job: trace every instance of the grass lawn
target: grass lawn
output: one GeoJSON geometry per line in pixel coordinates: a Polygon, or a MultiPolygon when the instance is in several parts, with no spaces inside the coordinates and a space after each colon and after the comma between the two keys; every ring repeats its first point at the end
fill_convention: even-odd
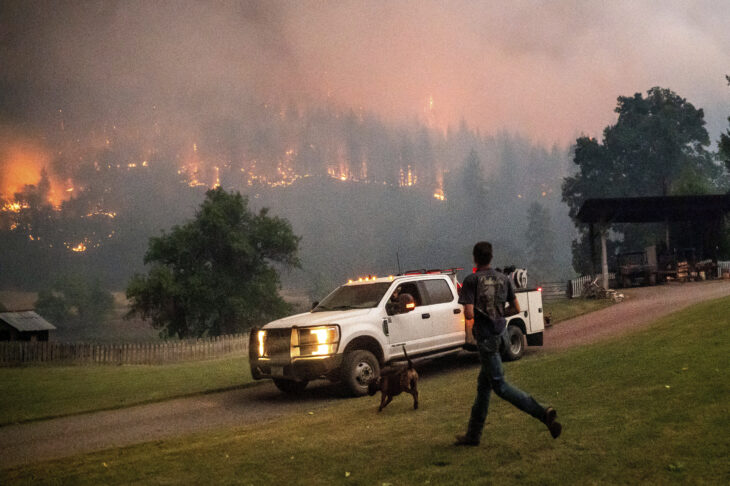
{"type": "Polygon", "coordinates": [[[545,313],[551,314],[551,323],[554,324],[610,306],[614,303],[609,299],[588,299],[578,298],[572,299],[565,298],[543,302],[545,313]]]}
{"type": "Polygon", "coordinates": [[[34,366],[15,368],[0,368],[0,425],[17,422],[103,409],[110,409],[242,385],[252,381],[246,356],[214,360],[161,365],[85,366],[34,366]]]}
{"type": "Polygon", "coordinates": [[[462,366],[443,373],[433,372],[421,384],[421,409],[413,412],[409,396],[399,396],[380,415],[376,412],[378,397],[344,400],[315,413],[307,412],[268,423],[115,449],[0,472],[1,484],[350,484],[354,485],[497,484],[727,484],[730,480],[730,421],[728,375],[730,343],[730,298],[703,303],[658,321],[653,327],[622,338],[564,352],[542,355],[505,365],[508,379],[557,409],[565,430],[559,440],[552,440],[543,425],[494,397],[481,447],[467,449],[452,447],[453,435],[464,430],[475,389],[477,366],[462,366]]]}

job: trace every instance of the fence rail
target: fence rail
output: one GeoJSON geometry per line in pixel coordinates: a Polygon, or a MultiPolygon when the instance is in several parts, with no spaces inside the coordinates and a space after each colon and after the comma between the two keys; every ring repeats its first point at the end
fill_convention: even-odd
{"type": "Polygon", "coordinates": [[[105,364],[161,364],[185,361],[208,359],[234,354],[245,354],[248,350],[248,334],[238,334],[210,338],[192,339],[177,341],[166,341],[137,344],[99,344],[47,342],[0,342],[0,366],[5,366],[29,363],[105,364]]]}
{"type": "MultiPolygon", "coordinates": [[[[601,280],[601,275],[594,276],[590,275],[586,275],[569,281],[570,289],[570,293],[569,297],[574,298],[580,297],[582,295],[585,284],[591,281],[596,278],[599,278],[599,284],[603,285],[602,284],[601,280]]],[[[615,287],[616,274],[612,272],[608,274],[609,278],[609,287],[615,287]]]]}

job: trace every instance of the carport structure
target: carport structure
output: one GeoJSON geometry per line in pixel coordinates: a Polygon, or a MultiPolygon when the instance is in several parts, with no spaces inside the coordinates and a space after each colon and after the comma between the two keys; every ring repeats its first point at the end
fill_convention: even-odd
{"type": "MultiPolygon", "coordinates": [[[[730,193],[723,195],[700,195],[589,199],[584,202],[576,217],[578,221],[589,224],[591,243],[597,230],[600,235],[601,241],[601,264],[603,284],[604,288],[608,288],[608,269],[606,243],[608,229],[612,224],[623,223],[664,223],[666,227],[666,245],[670,248],[669,223],[689,222],[701,229],[699,237],[705,244],[703,246],[710,249],[706,256],[717,261],[717,246],[715,242],[719,240],[726,216],[730,211],[730,193]]],[[[593,243],[590,248],[593,252],[593,243]]]]}

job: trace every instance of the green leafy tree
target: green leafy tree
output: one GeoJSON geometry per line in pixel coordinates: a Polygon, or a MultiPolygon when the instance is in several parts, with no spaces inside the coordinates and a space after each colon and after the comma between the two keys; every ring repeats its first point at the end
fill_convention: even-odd
{"type": "Polygon", "coordinates": [[[182,337],[225,334],[242,331],[252,326],[284,315],[290,308],[279,295],[279,279],[274,263],[287,267],[299,267],[298,246],[300,238],[294,235],[288,221],[268,215],[268,209],[263,209],[256,214],[249,210],[247,199],[237,193],[230,193],[218,188],[207,191],[205,199],[193,219],[182,226],[174,226],[170,232],[151,238],[144,262],[151,267],[146,275],[136,274],[128,284],[127,295],[131,302],[130,316],[137,314],[151,322],[164,335],[182,337]]]}
{"type": "Polygon", "coordinates": [[[97,324],[105,321],[113,310],[114,302],[112,294],[101,286],[100,282],[96,280],[91,281],[79,275],[68,275],[58,279],[49,287],[40,291],[35,306],[37,312],[54,323],[65,325],[81,323],[97,324]]]}
{"type": "MultiPolygon", "coordinates": [[[[616,123],[605,128],[602,141],[587,137],[578,137],[574,150],[574,162],[578,167],[577,173],[564,179],[562,190],[563,199],[569,206],[571,218],[575,218],[584,201],[589,198],[655,196],[687,193],[692,191],[717,192],[722,171],[706,148],[709,144],[709,136],[706,130],[703,110],[696,108],[671,90],[655,87],[648,91],[646,98],[637,92],[633,97],[619,97],[616,109],[619,118],[616,123]]],[[[611,228],[622,249],[642,247],[647,240],[660,239],[660,228],[640,228],[617,225],[611,228]],[[646,231],[658,234],[649,235],[646,231]]],[[[573,244],[573,264],[576,271],[585,272],[590,266],[590,244],[587,230],[579,228],[580,236],[573,244]]],[[[609,243],[612,249],[617,245],[609,243]]]]}

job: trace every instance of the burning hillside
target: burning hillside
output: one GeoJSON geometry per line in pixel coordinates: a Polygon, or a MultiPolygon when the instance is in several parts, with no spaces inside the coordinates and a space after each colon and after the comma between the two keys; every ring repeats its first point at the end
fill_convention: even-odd
{"type": "Polygon", "coordinates": [[[159,118],[141,127],[116,123],[101,123],[84,133],[83,126],[73,127],[61,117],[42,142],[7,135],[0,161],[3,170],[0,185],[3,213],[17,213],[33,204],[46,204],[59,211],[72,200],[84,200],[88,205],[86,215],[111,215],[124,208],[109,207],[106,196],[126,173],[136,172],[141,177],[155,166],[175,170],[179,183],[194,187],[214,188],[219,186],[245,191],[259,187],[285,187],[308,177],[325,177],[344,182],[406,187],[420,186],[442,202],[446,199],[443,183],[445,171],[454,165],[454,157],[442,135],[423,126],[410,130],[396,131],[373,117],[330,110],[321,110],[302,114],[291,108],[287,111],[264,104],[237,119],[216,120],[194,129],[166,125],[159,118]]]}
{"type": "Polygon", "coordinates": [[[34,287],[60,272],[87,272],[120,286],[142,266],[149,238],[191,217],[207,189],[216,187],[243,192],[254,208],[266,207],[291,221],[296,232],[302,236],[302,260],[330,277],[357,270],[343,266],[353,248],[357,248],[359,261],[370,261],[369,271],[388,266],[393,248],[412,248],[411,257],[452,259],[459,246],[451,240],[483,228],[497,228],[505,238],[519,238],[523,229],[517,224],[530,201],[541,200],[554,207],[559,204],[559,187],[566,158],[564,152],[544,150],[526,140],[506,135],[486,138],[463,123],[458,130],[441,131],[430,127],[427,120],[409,125],[391,125],[368,113],[328,107],[300,108],[290,104],[285,108],[267,103],[239,103],[240,111],[195,118],[192,113],[176,118],[156,105],[114,122],[75,116],[69,109],[59,113],[51,122],[22,137],[5,132],[0,185],[1,285],[34,287]]]}

